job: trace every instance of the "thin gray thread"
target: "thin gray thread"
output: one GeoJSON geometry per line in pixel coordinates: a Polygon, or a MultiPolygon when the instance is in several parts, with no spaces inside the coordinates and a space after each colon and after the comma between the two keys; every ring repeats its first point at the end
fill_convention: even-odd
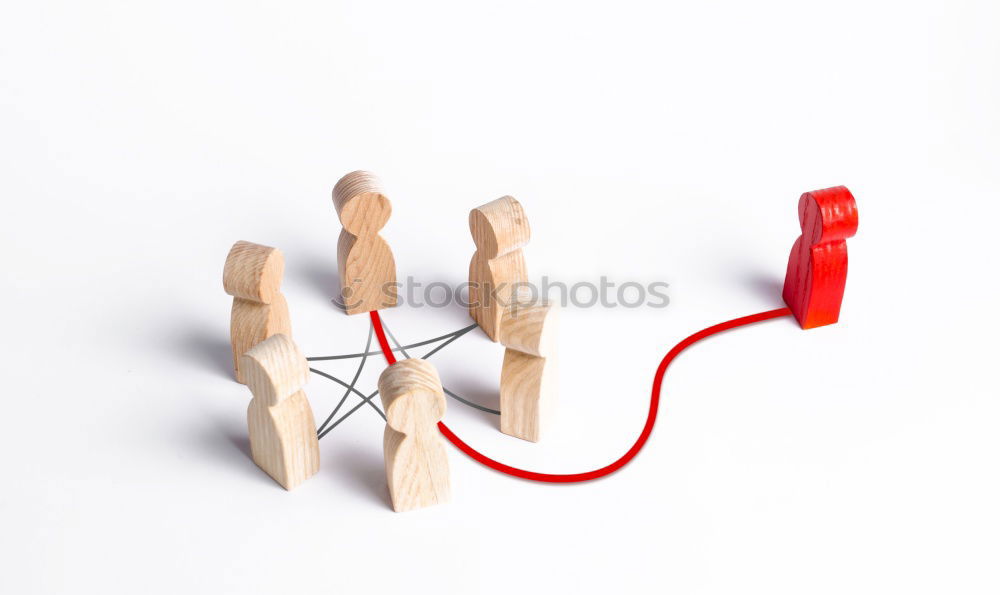
{"type": "MultiPolygon", "coordinates": [[[[443,339],[447,340],[424,355],[422,359],[427,359],[462,336],[479,326],[475,324],[442,336],[408,345],[402,346],[385,324],[383,319],[383,328],[390,339],[396,346],[392,351],[399,351],[408,358],[412,358],[405,349],[426,345],[443,339]]],[[[330,375],[317,370],[310,370],[350,388],[348,393],[352,392],[362,397],[362,401],[350,409],[340,418],[324,429],[322,425],[318,433],[318,439],[322,438],[367,403],[375,408],[382,418],[386,419],[385,415],[378,406],[373,403],[372,399],[379,394],[378,390],[366,396],[350,385],[330,375]]],[[[313,358],[307,358],[311,361],[346,359],[354,357],[362,357],[362,367],[368,355],[379,355],[382,351],[369,351],[373,327],[370,327],[368,342],[363,353],[340,356],[332,356],[313,358]]],[[[500,411],[479,405],[466,399],[443,387],[443,392],[460,402],[466,405],[491,414],[500,415],[500,411]]],[[[324,424],[325,426],[341,407],[347,394],[324,424]]]]}
{"type": "Polygon", "coordinates": [[[452,392],[446,388],[443,388],[444,392],[448,395],[452,397],[462,403],[466,405],[482,411],[497,415],[501,415],[500,411],[488,408],[467,400],[463,398],[452,392]]]}
{"type": "MultiPolygon", "coordinates": [[[[370,402],[380,392],[376,390],[347,412],[339,419],[318,435],[318,438],[322,438],[338,425],[363,406],[366,402],[370,402]]],[[[461,330],[451,334],[451,338],[428,353],[421,359],[427,359],[435,353],[458,338],[479,326],[474,324],[461,330]]],[[[475,406],[475,405],[463,399],[458,399],[462,402],[475,406]]],[[[383,329],[385,327],[383,320],[383,329]]],[[[494,410],[486,410],[491,412],[494,410]]],[[[414,347],[412,345],[407,347],[414,347]]]]}
{"type": "MultiPolygon", "coordinates": [[[[310,371],[326,378],[332,380],[345,387],[349,387],[349,384],[338,378],[316,369],[310,368],[310,371]]],[[[380,416],[384,419],[386,419],[385,415],[377,405],[373,403],[372,405],[380,416]]],[[[355,388],[351,390],[351,391],[363,399],[365,398],[365,395],[355,388]]]]}
{"type": "Polygon", "coordinates": [[[387,325],[386,325],[384,320],[382,320],[382,324],[383,328],[389,337],[391,341],[395,344],[397,349],[406,357],[404,358],[410,359],[411,357],[400,343],[395,337],[387,325]]]}
{"type": "Polygon", "coordinates": [[[376,390],[368,396],[364,397],[362,401],[346,413],[339,419],[331,425],[323,432],[318,435],[318,439],[321,439],[338,425],[359,409],[366,403],[371,403],[371,400],[380,392],[376,390]]]}
{"type": "MultiPolygon", "coordinates": [[[[485,412],[500,415],[500,411],[483,406],[477,404],[461,397],[443,386],[443,391],[448,395],[460,402],[466,405],[485,412]]],[[[400,345],[400,343],[394,336],[383,319],[383,328],[393,342],[407,358],[411,357],[400,345]]],[[[464,329],[455,333],[456,336],[450,339],[449,343],[472,329],[464,329]]],[[[424,359],[431,356],[439,349],[444,347],[448,343],[445,343],[427,354],[424,359]]]]}
{"type": "Polygon", "coordinates": [[[456,332],[456,334],[443,343],[424,355],[422,359],[427,359],[440,350],[460,337],[474,329],[478,325],[473,325],[460,331],[456,332]]]}
{"type": "MultiPolygon", "coordinates": [[[[320,370],[312,368],[309,368],[310,371],[335,382],[346,388],[350,387],[348,383],[340,379],[320,370]]],[[[351,391],[362,398],[366,396],[361,392],[355,388],[351,391]]]]}
{"type": "MultiPolygon", "coordinates": [[[[464,334],[479,326],[475,324],[466,327],[441,336],[392,349],[394,352],[426,345],[449,338],[457,334],[464,334]]],[[[380,355],[382,350],[374,351],[366,351],[362,353],[358,353],[342,355],[328,356],[308,357],[306,361],[326,361],[348,359],[363,357],[367,355],[380,355]]]]}
{"type": "Polygon", "coordinates": [[[318,429],[316,433],[320,434],[333,419],[337,413],[346,401],[351,392],[354,388],[358,379],[359,378],[367,360],[367,352],[370,348],[374,330],[374,326],[370,322],[369,331],[365,348],[366,355],[363,356],[355,375],[340,401],[323,423],[318,429]]]}

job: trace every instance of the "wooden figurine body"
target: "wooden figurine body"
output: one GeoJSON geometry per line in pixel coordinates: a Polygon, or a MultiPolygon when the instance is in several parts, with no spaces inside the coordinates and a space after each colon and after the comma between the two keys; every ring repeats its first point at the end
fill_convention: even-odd
{"type": "Polygon", "coordinates": [[[557,329],[557,309],[547,304],[517,304],[505,311],[501,321],[499,339],[506,348],[504,356],[500,382],[500,426],[503,433],[537,443],[553,416],[557,393],[555,362],[555,349],[557,329]]]}
{"type": "Polygon", "coordinates": [[[858,213],[855,199],[845,186],[831,188],[804,193],[800,198],[798,209],[802,234],[795,242],[790,255],[783,291],[783,298],[804,330],[811,328],[837,323],[846,283],[848,262],[846,239],[855,235],[858,225],[858,213]]]}
{"type": "Polygon", "coordinates": [[[241,359],[241,365],[253,398],[248,408],[248,425],[252,458],[257,465],[289,491],[319,471],[319,449],[313,412],[302,387],[308,379],[308,363],[291,339],[281,333],[271,337],[249,350],[241,359]]]}
{"type": "Polygon", "coordinates": [[[384,451],[387,480],[394,511],[401,512],[446,502],[450,499],[450,476],[447,455],[444,444],[436,425],[444,416],[446,405],[443,389],[437,372],[433,365],[422,359],[406,359],[390,365],[379,378],[379,390],[388,421],[384,432],[384,451]]]}
{"type": "Polygon", "coordinates": [[[527,283],[527,270],[522,248],[530,240],[530,228],[521,204],[511,196],[505,196],[472,210],[469,217],[470,230],[477,249],[471,260],[469,276],[469,299],[470,315],[493,341],[497,341],[501,316],[505,308],[513,302],[517,289],[527,283]]]}
{"type": "Polygon", "coordinates": [[[338,181],[333,190],[333,199],[336,210],[343,226],[338,242],[338,266],[343,304],[348,315],[396,306],[397,302],[395,261],[390,247],[379,234],[391,215],[391,203],[385,195],[377,178],[369,172],[356,171],[346,175],[338,181]]]}
{"type": "Polygon", "coordinates": [[[239,240],[232,246],[225,264],[223,280],[226,293],[234,297],[231,312],[231,340],[235,374],[238,382],[246,383],[240,368],[240,357],[251,348],[273,335],[280,334],[291,336],[291,328],[287,302],[279,290],[284,268],[283,256],[279,249],[239,240]]]}

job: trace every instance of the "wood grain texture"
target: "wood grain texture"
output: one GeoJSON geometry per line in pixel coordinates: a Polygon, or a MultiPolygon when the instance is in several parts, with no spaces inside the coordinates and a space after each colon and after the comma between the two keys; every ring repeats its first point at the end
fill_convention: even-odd
{"type": "Polygon", "coordinates": [[[308,379],[308,362],[288,336],[279,334],[271,337],[249,350],[242,358],[241,365],[253,396],[247,414],[252,458],[257,465],[287,490],[291,490],[319,471],[319,451],[314,416],[306,395],[301,389],[308,379]]]}
{"type": "Polygon", "coordinates": [[[268,338],[278,333],[291,336],[291,326],[287,302],[279,290],[284,269],[284,259],[282,253],[276,248],[239,240],[231,248],[224,267],[223,280],[225,291],[234,297],[231,312],[231,342],[235,377],[238,382],[246,383],[240,368],[240,358],[246,351],[268,338]]]}
{"type": "Polygon", "coordinates": [[[446,403],[440,379],[433,365],[422,359],[406,359],[389,366],[380,376],[379,389],[387,420],[384,436],[385,467],[392,504],[395,511],[401,512],[447,502],[450,498],[450,473],[445,446],[436,425],[445,415],[446,403]]]}
{"type": "Polygon", "coordinates": [[[554,354],[558,330],[559,310],[555,306],[543,301],[536,302],[519,296],[511,306],[503,311],[498,337],[500,343],[506,347],[535,356],[546,357],[554,354]]]}
{"type": "Polygon", "coordinates": [[[500,342],[507,347],[504,356],[500,382],[500,426],[503,433],[533,442],[538,442],[552,420],[557,396],[555,361],[555,350],[558,323],[557,308],[544,303],[528,304],[518,302],[504,312],[501,322],[500,342]]]}
{"type": "Polygon", "coordinates": [[[246,384],[246,379],[240,367],[240,359],[248,350],[270,337],[278,334],[291,335],[291,326],[287,303],[283,295],[279,293],[273,298],[271,304],[264,304],[238,298],[234,298],[231,313],[231,342],[234,360],[234,367],[237,381],[246,384]]]}
{"type": "Polygon", "coordinates": [[[839,186],[805,193],[800,198],[798,209],[802,233],[793,246],[789,259],[783,291],[783,298],[803,329],[807,329],[837,323],[846,285],[848,264],[846,239],[855,235],[858,225],[858,213],[855,198],[845,186],[839,186]]]}
{"type": "Polygon", "coordinates": [[[307,361],[291,338],[279,333],[262,342],[244,354],[242,363],[248,386],[256,399],[261,399],[266,406],[276,406],[304,386],[309,378],[309,369],[307,361]]]}
{"type": "Polygon", "coordinates": [[[388,289],[396,282],[396,265],[391,249],[387,243],[378,233],[387,222],[391,214],[391,203],[385,194],[377,177],[369,172],[355,171],[344,176],[336,184],[333,191],[333,203],[343,226],[338,242],[338,266],[343,304],[348,315],[396,306],[398,302],[396,291],[388,289]]]}
{"type": "Polygon", "coordinates": [[[238,240],[231,248],[226,260],[223,276],[224,289],[229,295],[260,303],[269,304],[279,291],[284,271],[284,257],[280,250],[272,247],[238,240]]]}
{"type": "Polygon", "coordinates": [[[511,196],[505,196],[472,210],[469,219],[470,231],[477,249],[470,262],[469,279],[469,293],[470,315],[492,340],[497,341],[501,317],[505,308],[511,304],[519,286],[527,283],[527,270],[522,248],[530,239],[530,226],[521,204],[511,196]]]}
{"type": "Polygon", "coordinates": [[[362,313],[396,306],[398,302],[397,289],[391,286],[396,282],[395,261],[390,248],[383,238],[378,235],[355,237],[343,229],[338,242],[338,266],[341,276],[342,302],[348,314],[362,313]]]}

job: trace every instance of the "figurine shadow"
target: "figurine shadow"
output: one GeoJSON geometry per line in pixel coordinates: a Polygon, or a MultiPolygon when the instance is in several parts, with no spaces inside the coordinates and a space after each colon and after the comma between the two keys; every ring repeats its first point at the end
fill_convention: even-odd
{"type": "MultiPolygon", "coordinates": [[[[479,378],[464,376],[456,376],[448,379],[447,389],[473,403],[496,410],[500,410],[499,395],[496,385],[491,385],[479,378]]],[[[460,402],[450,396],[446,395],[449,414],[460,411],[460,417],[467,419],[471,419],[495,429],[499,429],[499,415],[477,409],[460,402]]]]}
{"type": "MultiPolygon", "coordinates": [[[[433,305],[425,305],[425,307],[434,307],[440,315],[434,314],[459,327],[468,325],[474,322],[470,316],[467,290],[463,290],[457,295],[453,295],[451,299],[443,306],[433,305]]],[[[453,287],[458,287],[465,283],[465,279],[459,280],[455,280],[441,274],[440,278],[447,279],[446,283],[453,287]]],[[[479,334],[484,337],[482,329],[475,329],[471,334],[479,334]]]]}
{"type": "Polygon", "coordinates": [[[205,457],[215,460],[218,466],[227,473],[235,473],[252,482],[273,487],[282,491],[283,488],[256,465],[252,458],[249,439],[245,426],[238,427],[234,420],[226,420],[218,419],[213,423],[205,424],[203,430],[196,438],[200,457],[205,457]]]}
{"type": "Polygon", "coordinates": [[[313,293],[321,297],[332,307],[341,311],[346,310],[340,299],[340,279],[335,259],[332,263],[329,258],[312,258],[310,259],[300,259],[290,271],[286,272],[286,277],[292,277],[308,286],[313,293]]]}
{"type": "Polygon", "coordinates": [[[321,454],[322,466],[336,471],[328,473],[339,484],[354,490],[368,500],[381,502],[388,509],[392,509],[386,478],[383,456],[380,450],[367,449],[347,444],[339,444],[334,448],[328,448],[321,454]]]}
{"type": "MultiPolygon", "coordinates": [[[[267,485],[279,490],[285,489],[265,472],[254,462],[251,451],[249,438],[245,433],[241,434],[234,432],[222,433],[224,440],[243,457],[243,461],[241,466],[247,474],[253,476],[253,480],[258,482],[262,485],[267,485]]],[[[235,455],[229,454],[230,457],[235,455]]]]}
{"type": "Polygon", "coordinates": [[[743,283],[756,295],[769,301],[773,301],[777,304],[784,304],[782,295],[783,289],[783,280],[765,274],[757,273],[747,277],[743,283]]]}
{"type": "Polygon", "coordinates": [[[180,337],[177,343],[178,350],[194,362],[214,373],[233,381],[233,354],[231,345],[226,337],[220,337],[214,334],[209,334],[204,328],[197,328],[180,337]]]}
{"type": "Polygon", "coordinates": [[[225,436],[229,443],[238,451],[244,455],[247,459],[252,461],[252,455],[249,438],[245,432],[241,434],[233,432],[229,432],[225,436]]]}

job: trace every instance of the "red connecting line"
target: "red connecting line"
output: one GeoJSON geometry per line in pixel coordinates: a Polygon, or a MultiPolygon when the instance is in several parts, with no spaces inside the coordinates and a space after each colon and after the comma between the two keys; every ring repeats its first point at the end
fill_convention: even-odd
{"type": "MultiPolygon", "coordinates": [[[[438,423],[439,430],[457,448],[478,462],[492,469],[512,476],[534,481],[554,483],[570,483],[594,480],[614,473],[630,462],[644,446],[651,434],[656,421],[663,378],[668,366],[681,352],[691,345],[705,338],[731,329],[763,321],[790,315],[791,311],[787,307],[739,318],[714,325],[691,335],[672,348],[661,361],[654,376],[649,410],[643,430],[631,448],[621,457],[607,466],[592,471],[570,474],[551,474],[529,471],[509,466],[485,456],[468,445],[457,436],[442,422],[438,423]]],[[[387,342],[378,311],[371,311],[371,317],[377,338],[387,361],[391,365],[397,362],[387,342]]]]}
{"type": "Polygon", "coordinates": [[[381,321],[380,316],[377,310],[374,310],[370,312],[371,321],[373,325],[376,336],[387,363],[390,365],[396,364],[396,359],[390,347],[384,330],[381,321]]]}

